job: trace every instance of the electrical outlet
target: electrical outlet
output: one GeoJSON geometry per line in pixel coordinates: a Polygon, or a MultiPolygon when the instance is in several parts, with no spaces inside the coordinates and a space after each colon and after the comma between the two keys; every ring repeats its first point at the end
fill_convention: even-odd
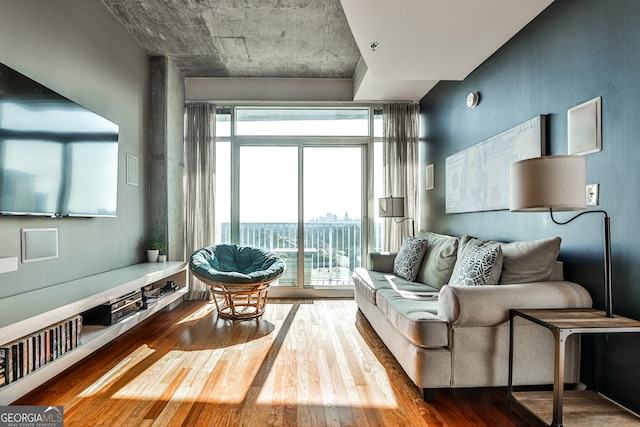
{"type": "Polygon", "coordinates": [[[588,184],[586,187],[586,202],[587,206],[598,206],[599,204],[599,184],[588,184]]]}

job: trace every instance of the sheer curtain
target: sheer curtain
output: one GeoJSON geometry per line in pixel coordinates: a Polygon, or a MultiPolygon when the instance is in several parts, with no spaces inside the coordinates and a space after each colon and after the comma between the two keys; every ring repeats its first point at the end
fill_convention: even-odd
{"type": "Polygon", "coordinates": [[[412,218],[401,222],[400,219],[386,218],[384,224],[384,251],[398,251],[405,236],[414,234],[414,223],[417,218],[419,200],[418,195],[418,153],[419,131],[419,104],[388,104],[383,106],[383,123],[384,137],[383,141],[384,197],[405,197],[405,218],[412,218]]]}
{"type": "MultiPolygon", "coordinates": [[[[214,208],[215,172],[215,120],[216,106],[210,103],[187,103],[185,115],[185,169],[186,173],[185,186],[185,215],[186,221],[185,234],[186,259],[188,260],[192,252],[200,248],[215,244],[215,212],[214,208]]],[[[210,299],[209,287],[191,274],[190,281],[190,289],[186,299],[210,299]]]]}

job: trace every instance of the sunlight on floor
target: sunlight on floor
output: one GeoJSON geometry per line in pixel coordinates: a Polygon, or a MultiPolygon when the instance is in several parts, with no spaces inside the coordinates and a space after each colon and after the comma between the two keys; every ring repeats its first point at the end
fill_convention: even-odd
{"type": "Polygon", "coordinates": [[[227,348],[215,350],[185,351],[172,350],[145,369],[142,373],[115,392],[112,397],[117,399],[140,400],[162,400],[167,389],[175,385],[176,394],[183,394],[183,399],[217,402],[222,403],[238,403],[243,401],[248,388],[236,383],[231,389],[223,388],[224,383],[212,381],[215,369],[221,369],[218,365],[223,357],[223,353],[230,350],[227,348]],[[202,396],[205,391],[210,392],[210,396],[202,396]]]}
{"type": "MultiPolygon", "coordinates": [[[[281,328],[286,331],[286,336],[270,369],[256,400],[256,404],[272,405],[297,403],[307,405],[361,407],[364,398],[368,405],[372,403],[379,408],[394,408],[398,406],[386,372],[361,335],[353,332],[353,319],[345,318],[337,313],[332,313],[332,305],[353,304],[353,301],[323,301],[317,300],[310,304],[295,304],[293,318],[287,318],[281,328]],[[345,384],[358,384],[356,390],[345,384]],[[355,360],[359,363],[349,362],[355,360]]],[[[292,310],[288,309],[287,313],[291,316],[292,310]]]]}
{"type": "Polygon", "coordinates": [[[101,392],[115,399],[134,401],[199,402],[232,405],[290,405],[324,407],[374,407],[394,409],[398,406],[387,372],[361,334],[353,332],[355,319],[342,316],[331,307],[341,303],[333,300],[329,305],[319,300],[309,304],[272,303],[268,305],[266,314],[261,321],[233,322],[218,319],[212,311],[213,304],[208,304],[180,321],[180,323],[192,322],[188,329],[189,340],[183,342],[186,348],[150,348],[143,344],[81,393],[80,397],[89,397],[101,392]]]}
{"type": "Polygon", "coordinates": [[[200,309],[196,311],[190,315],[176,323],[178,324],[183,324],[201,319],[207,316],[211,316],[212,311],[216,308],[214,303],[212,300],[210,303],[205,305],[200,309]]]}
{"type": "Polygon", "coordinates": [[[110,370],[88,388],[78,395],[81,397],[87,397],[95,395],[106,389],[114,383],[130,369],[141,361],[154,353],[154,350],[145,345],[138,348],[136,350],[110,370]]]}

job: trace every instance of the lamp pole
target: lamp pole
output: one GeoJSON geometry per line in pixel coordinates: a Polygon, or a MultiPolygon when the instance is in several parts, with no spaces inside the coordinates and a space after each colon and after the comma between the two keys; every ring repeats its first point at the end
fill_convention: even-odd
{"type": "Polygon", "coordinates": [[[610,226],[610,218],[604,211],[604,252],[605,290],[605,309],[607,317],[613,317],[612,306],[612,293],[611,270],[612,270],[611,259],[610,226]]]}
{"type": "Polygon", "coordinates": [[[604,215],[603,221],[604,243],[604,287],[605,309],[606,317],[613,317],[612,289],[611,274],[612,269],[611,258],[610,218],[606,211],[600,210],[585,211],[578,214],[566,221],[560,222],[555,219],[553,215],[553,210],[551,207],[549,210],[553,222],[559,225],[565,225],[577,218],[583,215],[591,213],[600,213],[604,215]]]}

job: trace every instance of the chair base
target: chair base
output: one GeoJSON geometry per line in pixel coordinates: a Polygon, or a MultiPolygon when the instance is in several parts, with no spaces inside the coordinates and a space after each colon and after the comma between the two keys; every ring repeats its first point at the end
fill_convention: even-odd
{"type": "Polygon", "coordinates": [[[231,320],[248,320],[260,318],[263,314],[266,306],[268,290],[271,282],[248,284],[226,284],[219,282],[205,282],[210,286],[218,312],[220,318],[231,320]]]}

